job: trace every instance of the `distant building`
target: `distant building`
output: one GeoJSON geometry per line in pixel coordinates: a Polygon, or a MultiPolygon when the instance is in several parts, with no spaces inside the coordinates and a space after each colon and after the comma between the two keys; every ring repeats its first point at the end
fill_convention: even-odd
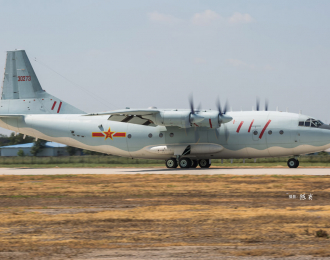
{"type": "MultiPolygon", "coordinates": [[[[69,155],[66,149],[67,145],[61,144],[54,142],[46,142],[45,147],[36,155],[39,156],[67,156],[69,155]]],[[[5,146],[0,147],[1,152],[0,155],[3,156],[17,156],[17,154],[19,150],[23,150],[25,156],[32,156],[31,152],[30,151],[33,145],[33,143],[27,143],[25,144],[21,144],[5,146]]]]}

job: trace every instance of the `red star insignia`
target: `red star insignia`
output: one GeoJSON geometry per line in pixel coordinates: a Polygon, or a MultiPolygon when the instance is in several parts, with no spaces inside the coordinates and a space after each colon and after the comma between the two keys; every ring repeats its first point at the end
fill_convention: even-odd
{"type": "Polygon", "coordinates": [[[103,133],[105,134],[105,140],[108,138],[110,138],[112,141],[113,139],[112,135],[116,132],[111,132],[110,127],[109,127],[108,131],[104,131],[103,133]]]}

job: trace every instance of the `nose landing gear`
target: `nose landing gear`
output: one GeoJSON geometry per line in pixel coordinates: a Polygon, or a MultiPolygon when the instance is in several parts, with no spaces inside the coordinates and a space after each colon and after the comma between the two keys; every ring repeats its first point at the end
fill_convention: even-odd
{"type": "Polygon", "coordinates": [[[293,158],[292,158],[288,160],[287,164],[289,168],[297,168],[299,165],[299,161],[297,159],[293,158]]]}

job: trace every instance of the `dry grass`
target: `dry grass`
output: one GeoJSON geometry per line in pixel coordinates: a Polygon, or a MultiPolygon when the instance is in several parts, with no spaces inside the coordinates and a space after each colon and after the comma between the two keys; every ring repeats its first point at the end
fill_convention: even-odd
{"type": "Polygon", "coordinates": [[[0,257],[14,257],[18,254],[24,254],[24,259],[55,256],[68,257],[95,249],[182,246],[206,246],[232,247],[221,251],[222,255],[252,256],[275,256],[280,257],[296,255],[330,256],[329,238],[315,236],[318,230],[330,233],[330,189],[328,176],[228,176],[154,175],[59,175],[55,176],[0,176],[0,257]],[[290,194],[298,195],[303,193],[313,194],[313,200],[288,199],[290,194]]]}

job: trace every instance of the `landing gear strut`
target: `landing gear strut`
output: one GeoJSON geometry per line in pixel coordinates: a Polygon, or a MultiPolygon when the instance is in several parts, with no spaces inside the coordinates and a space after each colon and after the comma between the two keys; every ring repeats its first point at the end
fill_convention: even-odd
{"type": "Polygon", "coordinates": [[[297,159],[293,158],[292,158],[288,160],[287,164],[289,168],[297,168],[299,165],[299,161],[297,159]]]}

